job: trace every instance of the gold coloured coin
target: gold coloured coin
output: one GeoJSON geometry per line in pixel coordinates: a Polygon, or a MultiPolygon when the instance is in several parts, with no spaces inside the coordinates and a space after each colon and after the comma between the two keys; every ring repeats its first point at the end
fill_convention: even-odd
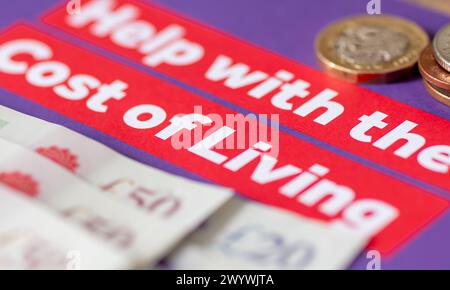
{"type": "Polygon", "coordinates": [[[382,15],[384,16],[358,16],[350,17],[332,24],[320,32],[316,40],[316,51],[319,61],[326,72],[335,77],[352,82],[392,81],[411,73],[417,62],[422,51],[429,43],[429,38],[425,31],[413,22],[398,17],[382,15]]]}
{"type": "Polygon", "coordinates": [[[450,106],[450,90],[448,90],[442,89],[432,84],[425,80],[424,79],[424,83],[427,90],[431,95],[434,98],[440,102],[447,105],[448,106],[450,106]]]}

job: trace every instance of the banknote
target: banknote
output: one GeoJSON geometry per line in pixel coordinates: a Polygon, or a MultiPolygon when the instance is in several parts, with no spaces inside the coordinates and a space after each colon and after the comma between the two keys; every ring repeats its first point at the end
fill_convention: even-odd
{"type": "Polygon", "coordinates": [[[245,270],[318,269],[344,269],[362,250],[368,241],[365,237],[352,231],[334,229],[324,223],[314,221],[280,209],[234,198],[211,218],[203,227],[193,234],[167,258],[159,266],[164,269],[196,269],[200,270],[213,269],[245,270]]]}
{"type": "Polygon", "coordinates": [[[0,105],[0,137],[33,150],[62,166],[69,171],[102,190],[104,192],[146,212],[160,222],[177,228],[180,234],[189,232],[202,222],[232,196],[232,191],[222,187],[196,182],[170,174],[142,164],[124,156],[98,142],[88,138],[64,127],[24,114],[0,105]]]}
{"type": "Polygon", "coordinates": [[[30,199],[9,188],[0,185],[0,269],[34,269],[69,269],[126,269],[131,266],[127,257],[98,241],[80,229],[65,222],[55,213],[37,204],[30,199]]]}
{"type": "MultiPolygon", "coordinates": [[[[197,227],[231,197],[233,191],[221,187],[204,184],[175,176],[147,166],[126,157],[101,144],[64,127],[29,116],[0,105],[0,137],[25,147],[63,167],[66,171],[78,176],[96,187],[101,191],[128,206],[145,214],[155,227],[162,227],[167,236],[158,235],[154,242],[159,241],[157,249],[164,245],[169,248],[175,244],[197,227]]],[[[152,232],[151,227],[147,230],[152,232]]]]}
{"type": "Polygon", "coordinates": [[[84,182],[68,171],[63,169],[55,163],[35,152],[0,138],[0,182],[25,194],[43,202],[50,208],[57,210],[66,218],[76,224],[81,226],[86,230],[128,256],[137,268],[154,264],[167,254],[176,243],[182,238],[177,226],[171,226],[169,222],[164,223],[140,210],[132,207],[105,194],[84,182]]]}
{"type": "MultiPolygon", "coordinates": [[[[361,250],[368,240],[354,233],[333,230],[324,224],[310,221],[298,215],[285,212],[278,209],[235,198],[215,215],[185,242],[168,258],[161,267],[199,269],[215,267],[219,268],[268,269],[305,269],[322,268],[339,269],[345,267],[361,250]],[[229,250],[224,248],[224,242],[229,244],[229,250]],[[245,252],[253,248],[255,251],[245,252]]],[[[225,201],[227,196],[222,193],[223,189],[196,183],[152,169],[125,157],[99,143],[63,127],[29,116],[5,107],[0,106],[0,137],[27,147],[60,165],[111,195],[123,199],[135,207],[143,209],[158,220],[162,218],[166,224],[173,221],[177,224],[187,226],[197,224],[208,215],[196,219],[188,214],[200,211],[202,203],[212,203],[212,195],[223,196],[220,200],[225,201]],[[167,198],[162,200],[157,198],[159,192],[166,193],[162,197],[178,195],[182,205],[187,205],[184,210],[176,211],[167,198]]]]}

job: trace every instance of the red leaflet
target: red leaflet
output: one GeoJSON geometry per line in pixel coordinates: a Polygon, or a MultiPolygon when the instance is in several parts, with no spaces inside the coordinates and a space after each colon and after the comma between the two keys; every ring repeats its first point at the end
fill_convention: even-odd
{"type": "Polygon", "coordinates": [[[278,206],[310,217],[325,221],[337,227],[344,227],[375,237],[372,246],[383,252],[391,250],[428,223],[449,206],[448,202],[427,192],[396,180],[298,139],[256,122],[260,132],[270,132],[270,138],[262,133],[254,138],[255,130],[221,121],[237,114],[217,104],[170,84],[58,40],[25,26],[16,26],[0,36],[0,86],[23,97],[29,99],[151,154],[222,185],[234,188],[241,194],[264,203],[278,206]],[[246,146],[227,141],[234,140],[243,134],[247,137],[246,146]],[[192,132],[194,137],[192,142],[177,143],[179,137],[188,138],[192,132]]]}
{"type": "Polygon", "coordinates": [[[48,23],[175,78],[254,112],[267,112],[280,115],[280,123],[338,147],[411,176],[441,187],[450,190],[450,122],[357,86],[329,78],[320,72],[212,29],[185,19],[151,5],[129,0],[107,1],[84,1],[79,15],[68,15],[63,7],[45,17],[44,21],[48,23]]]}

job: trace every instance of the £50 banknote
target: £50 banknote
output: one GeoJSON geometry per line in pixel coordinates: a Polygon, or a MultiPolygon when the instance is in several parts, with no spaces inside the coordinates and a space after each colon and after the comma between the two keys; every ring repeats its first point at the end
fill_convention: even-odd
{"type": "Polygon", "coordinates": [[[233,191],[220,187],[196,182],[149,167],[124,156],[104,145],[66,128],[19,112],[0,105],[0,137],[28,148],[48,158],[108,194],[144,211],[162,222],[172,222],[179,227],[179,231],[183,232],[191,230],[222,205],[231,197],[233,191]]]}
{"type": "Polygon", "coordinates": [[[81,269],[125,269],[131,267],[129,259],[115,250],[105,245],[77,227],[64,222],[57,214],[32,201],[29,197],[20,194],[9,188],[0,185],[0,269],[25,269],[29,270],[44,269],[72,270],[81,269]]]}
{"type": "Polygon", "coordinates": [[[64,217],[77,224],[118,249],[129,257],[137,267],[151,265],[157,262],[173,248],[181,237],[178,227],[172,226],[168,223],[164,223],[140,210],[132,207],[125,203],[105,194],[84,182],[68,171],[63,169],[55,163],[35,152],[1,138],[0,141],[0,182],[25,194],[34,197],[53,209],[61,212],[64,217]]]}
{"type": "Polygon", "coordinates": [[[106,195],[116,199],[134,210],[140,211],[152,219],[155,226],[163,227],[165,232],[170,232],[161,243],[171,247],[196,228],[231,197],[233,191],[220,187],[196,182],[169,174],[134,161],[99,143],[64,127],[29,116],[0,105],[0,137],[25,147],[35,152],[61,166],[69,172],[76,175],[97,188],[106,195]]]}

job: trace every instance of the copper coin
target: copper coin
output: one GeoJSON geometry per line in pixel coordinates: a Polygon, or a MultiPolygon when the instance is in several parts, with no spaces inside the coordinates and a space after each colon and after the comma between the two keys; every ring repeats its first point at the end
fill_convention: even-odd
{"type": "Polygon", "coordinates": [[[427,90],[431,95],[434,98],[440,102],[447,105],[448,106],[450,106],[450,90],[448,90],[442,89],[424,80],[424,83],[427,90]]]}
{"type": "Polygon", "coordinates": [[[420,72],[426,81],[442,89],[450,90],[450,73],[449,73],[439,65],[435,59],[433,51],[433,47],[430,45],[428,45],[421,54],[419,61],[419,68],[420,72]]]}

